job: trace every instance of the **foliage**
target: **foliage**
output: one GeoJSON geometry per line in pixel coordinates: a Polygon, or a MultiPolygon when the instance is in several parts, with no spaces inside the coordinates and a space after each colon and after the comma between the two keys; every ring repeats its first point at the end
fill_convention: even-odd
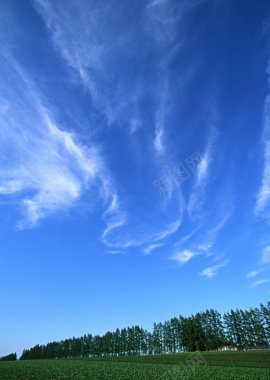
{"type": "Polygon", "coordinates": [[[33,359],[68,358],[74,357],[127,356],[151,354],[175,353],[185,351],[210,351],[217,350],[222,347],[233,348],[250,348],[263,347],[267,348],[270,342],[270,301],[265,305],[261,304],[259,308],[251,308],[247,310],[232,310],[223,316],[215,310],[211,309],[186,318],[182,316],[176,317],[162,323],[155,323],[151,333],[138,326],[134,326],[109,332],[102,336],[88,334],[81,337],[68,339],[57,342],[51,342],[46,345],[37,345],[28,350],[24,350],[21,358],[22,360],[33,359]]]}
{"type": "Polygon", "coordinates": [[[1,361],[16,361],[17,359],[17,355],[16,353],[13,353],[9,354],[0,358],[1,361]]]}

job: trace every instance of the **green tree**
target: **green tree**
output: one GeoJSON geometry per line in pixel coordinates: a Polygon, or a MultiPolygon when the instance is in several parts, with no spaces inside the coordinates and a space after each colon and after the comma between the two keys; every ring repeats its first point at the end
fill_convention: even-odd
{"type": "Polygon", "coordinates": [[[13,353],[9,354],[0,358],[1,361],[16,361],[17,359],[17,355],[16,353],[13,353]]]}

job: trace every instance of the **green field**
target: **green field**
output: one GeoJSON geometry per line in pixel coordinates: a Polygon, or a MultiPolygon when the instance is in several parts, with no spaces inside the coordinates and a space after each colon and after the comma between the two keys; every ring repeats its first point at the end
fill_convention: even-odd
{"type": "Polygon", "coordinates": [[[270,380],[270,351],[246,351],[248,352],[192,353],[159,355],[153,356],[129,357],[85,359],[73,359],[39,360],[11,362],[0,362],[0,380],[6,380],[88,380],[113,380],[117,379],[122,380],[198,380],[220,379],[223,380],[270,380]]]}

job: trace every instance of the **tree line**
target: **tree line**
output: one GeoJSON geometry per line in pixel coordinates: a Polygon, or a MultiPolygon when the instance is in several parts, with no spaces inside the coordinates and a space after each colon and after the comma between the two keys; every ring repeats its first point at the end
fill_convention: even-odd
{"type": "Polygon", "coordinates": [[[79,357],[118,356],[173,353],[185,351],[204,351],[217,350],[225,346],[237,349],[263,347],[268,348],[270,344],[270,301],[268,304],[246,310],[235,309],[222,315],[217,311],[212,309],[186,317],[181,316],[172,318],[164,323],[154,323],[152,331],[150,332],[138,326],[129,327],[109,332],[101,336],[88,334],[78,338],[73,338],[55,342],[51,342],[45,345],[37,345],[23,352],[20,360],[79,357]]]}
{"type": "Polygon", "coordinates": [[[0,358],[0,361],[16,361],[17,359],[17,355],[16,353],[13,353],[9,354],[0,358]]]}

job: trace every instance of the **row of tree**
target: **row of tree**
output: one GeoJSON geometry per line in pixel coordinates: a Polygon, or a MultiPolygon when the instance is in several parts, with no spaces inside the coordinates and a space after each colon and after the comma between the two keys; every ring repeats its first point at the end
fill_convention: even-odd
{"type": "Polygon", "coordinates": [[[0,361],[16,361],[17,359],[17,355],[16,353],[13,353],[9,354],[0,358],[0,361]]]}
{"type": "Polygon", "coordinates": [[[28,350],[24,350],[20,359],[32,359],[109,356],[157,354],[181,352],[182,351],[194,351],[198,350],[203,351],[216,350],[225,346],[242,348],[247,347],[270,346],[270,301],[265,305],[261,304],[259,307],[246,310],[232,310],[222,315],[213,309],[198,313],[187,318],[182,316],[173,318],[163,323],[155,323],[151,333],[138,326],[119,329],[113,332],[108,332],[102,336],[98,335],[94,336],[90,334],[77,338],[66,339],[59,342],[52,342],[45,345],[37,345],[28,350]]]}

